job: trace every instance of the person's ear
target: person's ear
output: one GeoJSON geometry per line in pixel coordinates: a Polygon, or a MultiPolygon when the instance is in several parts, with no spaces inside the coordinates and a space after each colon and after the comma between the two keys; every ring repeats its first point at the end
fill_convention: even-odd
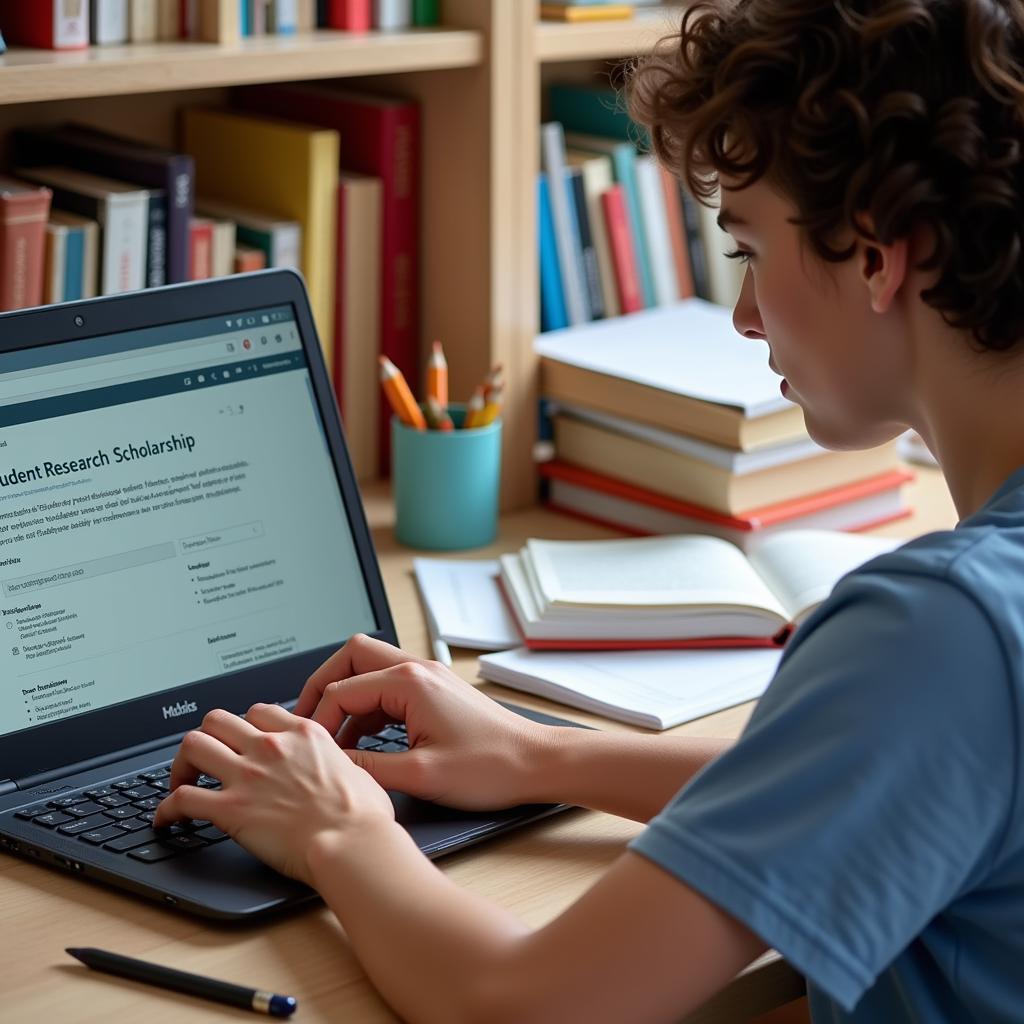
{"type": "Polygon", "coordinates": [[[877,313],[884,313],[889,309],[896,294],[906,279],[909,243],[907,239],[901,238],[887,245],[862,239],[858,245],[858,256],[861,275],[868,289],[872,310],[877,313]]]}

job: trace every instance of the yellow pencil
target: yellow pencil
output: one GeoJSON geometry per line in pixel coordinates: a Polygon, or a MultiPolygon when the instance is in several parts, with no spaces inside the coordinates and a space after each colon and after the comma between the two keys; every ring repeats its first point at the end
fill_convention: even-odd
{"type": "Polygon", "coordinates": [[[484,407],[485,403],[482,385],[478,385],[475,389],[467,405],[463,425],[464,429],[472,428],[479,425],[478,421],[484,407]]]}
{"type": "Polygon", "coordinates": [[[427,368],[427,397],[434,396],[442,409],[446,409],[449,401],[448,392],[448,368],[440,340],[434,340],[427,368]]]}
{"type": "Polygon", "coordinates": [[[486,399],[484,407],[480,414],[474,422],[474,426],[480,427],[492,423],[500,414],[503,397],[503,387],[499,385],[496,387],[492,388],[486,399]]]}
{"type": "Polygon", "coordinates": [[[381,381],[384,392],[395,414],[403,424],[418,430],[426,430],[426,422],[422,411],[415,401],[402,373],[387,356],[379,355],[381,381]]]}

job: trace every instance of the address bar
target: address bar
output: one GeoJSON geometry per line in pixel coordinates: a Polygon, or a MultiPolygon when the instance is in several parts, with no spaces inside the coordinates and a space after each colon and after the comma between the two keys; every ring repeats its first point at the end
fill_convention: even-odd
{"type": "MultiPolygon", "coordinates": [[[[195,347],[176,347],[170,351],[142,353],[134,356],[127,354],[114,360],[50,370],[40,370],[30,374],[21,374],[16,377],[0,377],[0,402],[31,400],[69,391],[148,377],[158,370],[193,370],[216,361],[232,361],[240,358],[240,353],[228,351],[227,341],[221,341],[195,347]],[[124,365],[129,362],[130,370],[124,365]],[[126,372],[116,372],[123,368],[126,372]]],[[[240,348],[240,342],[235,342],[236,349],[240,348]]]]}

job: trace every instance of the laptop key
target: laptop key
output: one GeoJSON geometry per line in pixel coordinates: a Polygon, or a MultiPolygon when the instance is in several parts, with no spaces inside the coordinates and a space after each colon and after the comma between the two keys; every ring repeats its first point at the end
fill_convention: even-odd
{"type": "Polygon", "coordinates": [[[120,791],[122,795],[133,802],[160,795],[162,791],[154,787],[146,785],[127,788],[120,791]]]}
{"type": "Polygon", "coordinates": [[[103,844],[105,849],[121,852],[142,846],[151,845],[159,838],[151,829],[129,833],[119,830],[120,835],[114,837],[103,844]]]}
{"type": "Polygon", "coordinates": [[[70,835],[76,835],[85,832],[89,832],[104,826],[109,822],[103,816],[96,816],[94,817],[74,820],[58,827],[58,831],[63,834],[70,835]]]}
{"type": "Polygon", "coordinates": [[[358,740],[356,745],[357,749],[366,750],[376,750],[382,745],[380,740],[375,736],[363,736],[358,740]]]}
{"type": "Polygon", "coordinates": [[[86,802],[87,798],[83,795],[77,795],[73,796],[65,797],[49,801],[49,807],[58,809],[65,809],[77,804],[86,802]]]}
{"type": "Polygon", "coordinates": [[[124,819],[136,817],[137,809],[129,804],[125,806],[111,807],[104,809],[103,813],[108,817],[115,819],[124,819]]]}
{"type": "Polygon", "coordinates": [[[105,797],[116,795],[116,790],[108,787],[100,787],[91,789],[85,791],[85,795],[95,800],[105,797]]]}
{"type": "Polygon", "coordinates": [[[406,735],[404,731],[393,726],[389,726],[376,734],[378,738],[384,741],[388,741],[401,740],[405,739],[406,735]]]}
{"type": "Polygon", "coordinates": [[[162,840],[163,844],[173,849],[184,850],[192,850],[208,845],[205,841],[194,834],[181,834],[168,837],[162,840]]]}
{"type": "Polygon", "coordinates": [[[127,798],[119,794],[113,794],[98,798],[97,802],[102,804],[107,807],[114,808],[124,806],[130,802],[127,798]]]}
{"type": "Polygon", "coordinates": [[[152,796],[141,799],[133,800],[133,806],[141,810],[148,811],[155,810],[163,798],[163,793],[158,796],[152,796]]]}
{"type": "Polygon", "coordinates": [[[86,802],[65,808],[63,812],[78,817],[88,817],[103,810],[103,805],[99,804],[94,801],[86,801],[86,802]]]}
{"type": "Polygon", "coordinates": [[[93,845],[101,845],[111,839],[124,835],[124,831],[114,824],[111,824],[93,831],[85,832],[78,834],[79,839],[93,845]]]}
{"type": "Polygon", "coordinates": [[[156,780],[167,778],[171,771],[166,767],[162,767],[138,774],[140,778],[149,782],[156,780]]]}
{"type": "Polygon", "coordinates": [[[214,843],[229,838],[228,834],[215,826],[209,825],[199,830],[194,834],[204,839],[209,843],[214,843]]]}
{"type": "Polygon", "coordinates": [[[167,847],[161,844],[153,844],[128,851],[127,856],[134,859],[145,862],[157,862],[178,855],[179,851],[167,847]]]}
{"type": "Polygon", "coordinates": [[[50,812],[35,816],[31,819],[33,823],[42,825],[48,828],[53,828],[74,821],[74,817],[57,811],[50,811],[50,812]]]}
{"type": "Polygon", "coordinates": [[[30,820],[42,814],[50,813],[53,810],[45,804],[39,804],[21,809],[15,812],[15,817],[22,820],[30,820]]]}
{"type": "Polygon", "coordinates": [[[116,821],[116,827],[126,832],[134,832],[149,827],[152,822],[152,817],[147,821],[137,817],[133,818],[120,820],[116,821]]]}

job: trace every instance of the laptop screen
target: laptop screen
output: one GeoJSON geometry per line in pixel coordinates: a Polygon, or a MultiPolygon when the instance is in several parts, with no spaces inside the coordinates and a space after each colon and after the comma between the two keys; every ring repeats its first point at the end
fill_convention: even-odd
{"type": "MultiPolygon", "coordinates": [[[[287,304],[0,354],[0,680],[0,737],[341,642],[353,633],[378,629],[317,405],[293,307],[287,304]]],[[[161,709],[169,721],[197,710],[180,699],[161,709]]]]}

